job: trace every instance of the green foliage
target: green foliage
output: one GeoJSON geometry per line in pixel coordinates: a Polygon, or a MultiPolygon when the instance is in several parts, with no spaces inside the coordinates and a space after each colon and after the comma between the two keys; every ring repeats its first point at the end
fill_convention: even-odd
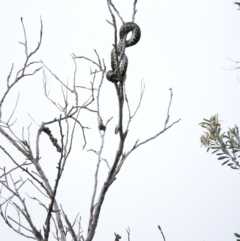
{"type": "MultiPolygon", "coordinates": [[[[240,234],[236,233],[233,234],[238,238],[240,238],[240,234]]],[[[238,241],[240,241],[240,239],[235,240],[238,241]]]]}
{"type": "Polygon", "coordinates": [[[224,131],[222,134],[221,124],[219,123],[218,114],[217,114],[208,119],[203,119],[203,121],[199,125],[203,128],[205,129],[204,134],[200,138],[202,146],[206,147],[207,149],[207,153],[210,149],[212,152],[212,154],[216,154],[219,160],[223,161],[222,165],[226,164],[233,169],[240,169],[239,159],[240,155],[240,141],[238,125],[237,127],[236,124],[234,128],[229,128],[229,130],[225,133],[224,131]]]}

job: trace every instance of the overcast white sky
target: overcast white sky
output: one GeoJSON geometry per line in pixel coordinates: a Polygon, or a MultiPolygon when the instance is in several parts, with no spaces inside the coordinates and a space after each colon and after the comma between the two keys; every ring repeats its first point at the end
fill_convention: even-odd
{"type": "MultiPolygon", "coordinates": [[[[174,94],[170,122],[181,118],[181,122],[154,141],[143,146],[129,157],[117,179],[107,194],[94,240],[114,241],[114,232],[120,233],[122,240],[127,240],[126,228],[131,227],[131,241],[149,240],[153,241],[162,239],[156,225],[160,224],[168,241],[182,240],[187,241],[218,241],[235,240],[233,233],[240,232],[240,197],[239,172],[221,166],[216,157],[211,155],[201,148],[199,138],[202,132],[198,124],[204,119],[218,112],[224,128],[240,123],[239,107],[240,99],[240,83],[237,78],[240,73],[236,70],[229,70],[234,63],[226,59],[240,60],[239,33],[240,13],[231,0],[208,0],[196,1],[186,0],[156,1],[152,0],[140,1],[137,5],[136,22],[142,30],[142,38],[137,45],[126,50],[129,60],[128,74],[126,86],[130,102],[134,108],[138,100],[141,78],[145,80],[146,90],[140,111],[132,123],[125,148],[128,150],[138,138],[143,140],[159,131],[163,127],[169,98],[169,90],[172,86],[174,94]]],[[[82,55],[95,59],[94,48],[110,69],[110,56],[113,40],[113,29],[105,20],[111,20],[105,0],[51,1],[26,1],[6,1],[0,0],[0,95],[6,90],[6,79],[12,63],[19,69],[24,60],[24,48],[17,41],[24,41],[20,17],[23,17],[30,47],[35,46],[38,41],[41,15],[44,25],[42,46],[34,60],[42,59],[62,80],[72,80],[74,66],[70,54],[82,55]]],[[[78,129],[74,150],[61,181],[57,201],[62,204],[69,217],[73,220],[75,214],[81,213],[85,236],[89,210],[89,202],[92,192],[96,158],[92,153],[81,152],[82,138],[78,129]]],[[[6,100],[4,110],[6,114],[3,118],[7,119],[13,107],[19,91],[21,92],[18,109],[15,114],[18,120],[15,126],[18,133],[32,122],[27,113],[30,113],[37,122],[48,121],[60,115],[44,96],[40,72],[32,78],[27,78],[18,84],[6,100]]],[[[103,155],[111,162],[117,147],[117,137],[113,134],[117,119],[117,98],[112,84],[105,79],[103,86],[101,107],[104,120],[114,116],[109,128],[103,155]]],[[[57,158],[52,146],[42,143],[43,165],[53,184],[57,158]]],[[[92,130],[88,132],[89,141],[86,150],[99,147],[99,137],[96,127],[96,118],[93,114],[84,119],[84,125],[93,125],[92,130]]],[[[132,1],[115,0],[114,2],[125,21],[132,21],[132,1]]],[[[78,76],[79,84],[87,84],[92,78],[89,74],[90,64],[83,61],[78,61],[78,76]]],[[[16,240],[21,241],[26,239],[14,233],[0,220],[0,241],[16,240]]],[[[34,213],[38,229],[42,221],[42,209],[37,203],[33,204],[28,200],[34,213]]],[[[60,89],[55,79],[51,77],[49,85],[52,97],[61,99],[60,89]]],[[[9,160],[0,151],[0,164],[9,165],[9,160]]],[[[107,170],[106,166],[102,165],[100,181],[104,180],[107,170]]],[[[35,136],[37,128],[33,123],[32,135],[35,136]]],[[[1,145],[8,144],[1,136],[0,141],[1,145]]],[[[122,24],[118,20],[118,28],[122,24]]],[[[21,162],[20,155],[16,154],[21,162]]]]}

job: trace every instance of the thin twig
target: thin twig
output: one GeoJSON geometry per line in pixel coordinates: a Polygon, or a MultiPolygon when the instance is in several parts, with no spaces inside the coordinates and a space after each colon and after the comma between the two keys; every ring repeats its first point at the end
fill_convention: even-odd
{"type": "MultiPolygon", "coordinates": [[[[101,159],[101,155],[103,150],[104,142],[105,131],[104,130],[102,134],[100,129],[99,131],[99,134],[101,139],[101,143],[100,148],[97,154],[98,155],[98,159],[95,172],[94,179],[94,185],[92,197],[90,207],[90,211],[88,229],[88,233],[90,233],[90,230],[93,228],[92,223],[93,221],[94,223],[93,216],[94,206],[95,198],[97,190],[98,182],[98,174],[100,166],[101,159]]],[[[102,70],[102,74],[100,83],[99,84],[97,95],[97,119],[98,125],[99,127],[102,123],[102,119],[100,113],[100,93],[103,82],[105,71],[106,70],[102,70]]]]}
{"type": "Polygon", "coordinates": [[[67,89],[72,93],[73,93],[73,90],[72,90],[58,78],[57,75],[56,75],[45,65],[43,61],[42,62],[42,63],[47,70],[54,76],[56,80],[58,80],[61,84],[63,86],[67,89]]]}
{"type": "Polygon", "coordinates": [[[126,231],[128,235],[128,241],[130,241],[130,229],[129,226],[126,230],[126,231]]]}
{"type": "Polygon", "coordinates": [[[1,175],[0,178],[1,178],[6,175],[7,175],[13,171],[19,168],[19,166],[21,166],[21,167],[24,166],[31,165],[31,163],[27,163],[27,162],[26,160],[23,164],[19,164],[21,165],[15,167],[11,169],[7,172],[1,175]]]}
{"type": "Polygon", "coordinates": [[[162,235],[164,241],[166,241],[164,234],[160,226],[161,225],[158,225],[158,229],[159,229],[162,235]]]}
{"type": "Polygon", "coordinates": [[[74,54],[72,54],[73,57],[77,59],[83,59],[87,60],[92,63],[94,64],[100,68],[99,64],[98,64],[94,61],[86,57],[82,56],[77,56],[74,54]]]}
{"type": "MultiPolygon", "coordinates": [[[[90,88],[82,86],[77,85],[74,87],[79,88],[80,88],[88,90],[92,90],[92,88],[90,88]]],[[[98,90],[94,88],[93,90],[96,91],[98,90]]]]}
{"type": "Polygon", "coordinates": [[[130,125],[131,120],[133,119],[141,105],[143,96],[144,94],[145,88],[145,84],[143,79],[141,82],[140,96],[138,105],[133,114],[131,114],[130,105],[127,97],[126,88],[124,88],[124,92],[125,98],[127,105],[128,110],[129,118],[126,129],[127,131],[130,125]]]}
{"type": "Polygon", "coordinates": [[[170,114],[169,114],[172,101],[173,93],[172,88],[168,89],[170,90],[170,99],[168,107],[166,121],[165,119],[164,130],[166,128],[170,118],[170,114]]]}
{"type": "Polygon", "coordinates": [[[17,224],[26,230],[32,233],[33,233],[32,230],[29,229],[24,226],[20,223],[16,221],[9,216],[8,217],[9,219],[13,221],[13,222],[17,224]]]}
{"type": "Polygon", "coordinates": [[[72,223],[74,224],[71,224],[61,205],[59,206],[61,206],[62,214],[68,227],[68,229],[74,241],[77,241],[78,240],[74,230],[73,228],[76,222],[77,218],[79,214],[77,214],[77,215],[74,222],[72,223]]]}
{"type": "Polygon", "coordinates": [[[11,77],[14,66],[13,62],[9,73],[9,74],[7,78],[7,88],[9,88],[9,81],[11,77]]]}
{"type": "Polygon", "coordinates": [[[18,93],[18,96],[16,101],[15,106],[7,122],[8,125],[16,109],[19,99],[20,93],[18,93]]]}
{"type": "Polygon", "coordinates": [[[172,89],[170,89],[171,91],[171,93],[168,108],[167,115],[165,120],[166,126],[164,123],[164,127],[163,130],[159,131],[158,133],[151,137],[141,142],[139,142],[139,140],[136,141],[131,150],[126,153],[123,154],[120,162],[118,166],[115,171],[114,176],[115,178],[118,172],[119,173],[120,170],[124,162],[129,155],[136,149],[140,146],[147,143],[148,142],[156,138],[172,127],[174,125],[180,121],[182,119],[179,119],[171,124],[167,126],[168,122],[169,122],[170,110],[172,100],[173,92],[172,94],[172,89]]]}
{"type": "Polygon", "coordinates": [[[132,22],[136,21],[135,20],[135,16],[137,12],[136,6],[137,2],[137,0],[134,0],[133,7],[133,11],[132,22]]]}
{"type": "Polygon", "coordinates": [[[13,65],[7,78],[7,89],[3,95],[1,100],[0,101],[0,121],[2,116],[2,111],[1,111],[3,103],[7,95],[14,85],[18,83],[18,81],[27,76],[31,76],[38,72],[42,67],[40,67],[36,69],[31,73],[25,74],[26,68],[33,64],[38,64],[39,62],[40,61],[35,61],[28,63],[31,56],[35,54],[39,49],[41,45],[42,39],[42,31],[43,27],[42,23],[42,19],[41,19],[40,38],[36,48],[29,54],[28,53],[27,39],[26,34],[25,27],[23,22],[23,18],[21,18],[23,29],[25,41],[23,44],[25,47],[25,51],[26,57],[25,61],[23,65],[23,68],[18,71],[17,70],[16,76],[13,82],[10,85],[9,80],[10,78],[12,73],[13,65]]]}
{"type": "Polygon", "coordinates": [[[0,149],[2,149],[7,156],[12,160],[15,165],[23,171],[25,172],[30,176],[38,183],[42,186],[40,187],[43,187],[46,192],[48,193],[48,191],[41,181],[40,181],[29,172],[27,168],[25,169],[15,161],[9,153],[1,146],[0,145],[0,149]]]}
{"type": "Polygon", "coordinates": [[[120,14],[114,5],[111,0],[108,0],[109,3],[117,14],[123,24],[125,23],[123,19],[120,15],[120,14]]]}

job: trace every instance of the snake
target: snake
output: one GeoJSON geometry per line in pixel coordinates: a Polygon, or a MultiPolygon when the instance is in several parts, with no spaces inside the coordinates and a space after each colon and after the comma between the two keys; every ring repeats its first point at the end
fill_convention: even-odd
{"type": "Polygon", "coordinates": [[[115,48],[112,49],[111,54],[111,66],[112,70],[108,71],[106,74],[106,78],[110,81],[114,83],[117,83],[118,81],[122,82],[126,79],[126,75],[128,64],[128,59],[125,53],[124,53],[121,61],[119,67],[119,75],[117,72],[117,59],[119,55],[120,57],[124,47],[124,43],[125,41],[125,46],[126,48],[134,45],[138,43],[141,37],[141,32],[140,28],[136,23],[130,22],[125,22],[121,27],[119,33],[119,41],[117,45],[117,52],[115,48]],[[132,32],[131,38],[127,40],[126,39],[127,35],[131,32],[132,32]]]}

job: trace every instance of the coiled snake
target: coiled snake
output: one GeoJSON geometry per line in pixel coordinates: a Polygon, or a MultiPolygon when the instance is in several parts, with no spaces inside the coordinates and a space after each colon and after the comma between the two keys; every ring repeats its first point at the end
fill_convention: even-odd
{"type": "Polygon", "coordinates": [[[127,54],[123,54],[122,61],[120,62],[119,69],[119,73],[117,73],[117,56],[121,56],[124,46],[124,40],[125,42],[125,47],[129,47],[134,45],[137,44],[140,39],[141,35],[141,31],[138,25],[132,22],[127,22],[122,25],[120,29],[119,35],[120,39],[118,44],[117,47],[117,55],[116,54],[115,48],[112,49],[111,54],[111,64],[112,70],[108,71],[106,74],[106,78],[110,81],[114,83],[117,83],[118,81],[122,82],[124,81],[126,77],[126,73],[128,65],[128,59],[126,55],[127,54]],[[126,40],[127,34],[132,31],[132,35],[130,39],[126,40]]]}

